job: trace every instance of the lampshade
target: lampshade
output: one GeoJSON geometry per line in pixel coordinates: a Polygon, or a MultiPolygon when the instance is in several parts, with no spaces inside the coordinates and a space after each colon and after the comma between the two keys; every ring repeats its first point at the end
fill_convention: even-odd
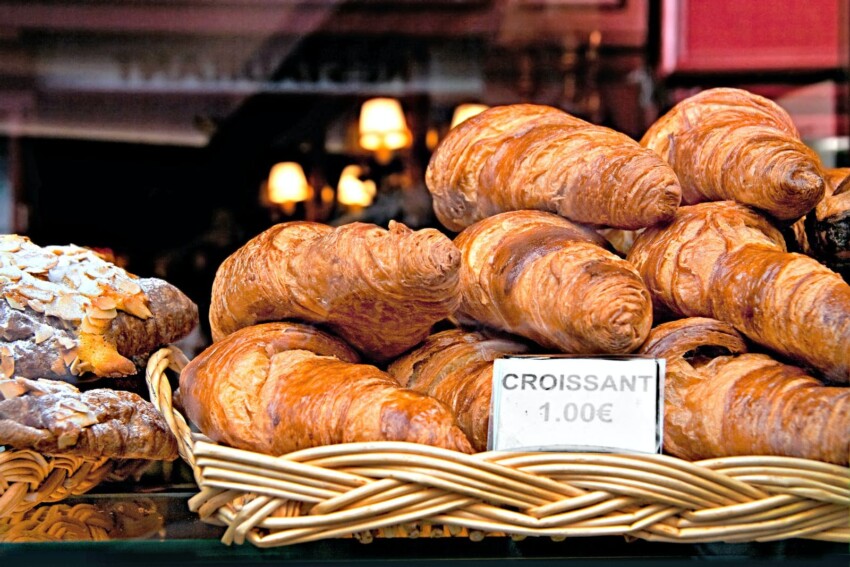
{"type": "Polygon", "coordinates": [[[268,198],[271,203],[281,205],[288,214],[292,214],[295,203],[308,199],[310,195],[310,187],[301,165],[295,162],[281,162],[274,165],[270,172],[268,182],[268,198]]]}
{"type": "Polygon", "coordinates": [[[457,106],[454,111],[450,127],[453,128],[467,119],[488,109],[490,107],[483,104],[469,103],[465,103],[457,106]]]}
{"type": "Polygon", "coordinates": [[[363,181],[358,178],[361,173],[361,168],[356,165],[349,165],[344,168],[339,181],[337,191],[337,199],[342,205],[364,207],[370,205],[376,193],[376,186],[374,181],[370,180],[363,181]]]}
{"type": "Polygon", "coordinates": [[[407,126],[400,102],[391,98],[373,98],[363,103],[359,120],[359,137],[361,147],[370,151],[395,150],[408,146],[411,142],[412,136],[407,126]]]}

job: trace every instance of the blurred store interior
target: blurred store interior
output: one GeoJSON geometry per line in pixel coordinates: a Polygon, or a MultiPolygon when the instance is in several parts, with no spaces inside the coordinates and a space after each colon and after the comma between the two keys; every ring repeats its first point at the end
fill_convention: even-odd
{"type": "Polygon", "coordinates": [[[461,105],[489,106],[519,102],[548,104],[639,138],[651,122],[675,102],[703,88],[726,85],[747,88],[776,100],[791,113],[802,135],[830,167],[849,166],[850,119],[850,11],[847,0],[780,0],[768,3],[725,0],[300,0],[0,0],[0,231],[25,234],[41,245],[71,243],[110,250],[133,274],[163,277],[180,287],[205,310],[214,271],[228,253],[273,223],[304,218],[334,224],[363,220],[384,225],[392,218],[416,228],[436,225],[423,175],[430,156],[461,105]],[[372,132],[365,108],[379,98],[401,110],[389,132],[372,132]],[[303,172],[306,183],[286,181],[292,172],[303,172]]]}

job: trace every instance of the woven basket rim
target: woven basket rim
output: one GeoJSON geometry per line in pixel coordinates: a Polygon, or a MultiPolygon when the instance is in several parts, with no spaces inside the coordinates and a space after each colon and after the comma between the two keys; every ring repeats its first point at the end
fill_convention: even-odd
{"type": "Polygon", "coordinates": [[[337,444],[301,450],[276,457],[221,445],[197,432],[173,404],[168,372],[179,373],[189,360],[176,346],[169,346],[152,355],[145,372],[151,399],[177,437],[180,454],[192,469],[200,491],[188,503],[204,522],[228,527],[221,540],[226,544],[250,542],[259,547],[274,547],[321,539],[355,537],[367,542],[376,537],[425,537],[436,535],[457,535],[477,539],[488,536],[544,536],[556,538],[619,535],[645,540],[684,543],[760,541],[801,538],[850,543],[850,468],[796,457],[743,455],[690,462],[664,454],[484,452],[470,455],[426,445],[386,441],[337,444]]]}

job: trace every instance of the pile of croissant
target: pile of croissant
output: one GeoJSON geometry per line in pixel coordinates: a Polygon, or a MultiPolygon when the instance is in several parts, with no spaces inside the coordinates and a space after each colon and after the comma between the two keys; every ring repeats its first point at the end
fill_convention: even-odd
{"type": "Polygon", "coordinates": [[[214,280],[209,316],[214,342],[181,371],[179,389],[184,411],[206,436],[228,445],[272,455],[334,443],[389,440],[423,443],[467,453],[486,450],[493,362],[497,357],[522,353],[616,354],[637,353],[666,359],[664,452],[689,460],[740,454],[788,455],[847,465],[850,444],[850,285],[812,256],[789,252],[784,235],[829,196],[850,170],[827,170],[802,140],[787,113],[774,102],[741,89],[708,89],[679,103],[652,125],[639,142],[611,129],[589,123],[547,105],[519,104],[493,107],[452,129],[434,152],[424,178],[443,230],[353,223],[335,228],[306,220],[281,223],[254,237],[221,264],[214,280]]]}

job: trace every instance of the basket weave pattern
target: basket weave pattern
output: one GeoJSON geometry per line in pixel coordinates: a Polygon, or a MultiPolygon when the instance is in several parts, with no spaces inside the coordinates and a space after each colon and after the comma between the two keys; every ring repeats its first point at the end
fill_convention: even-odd
{"type": "Polygon", "coordinates": [[[25,513],[15,514],[0,520],[0,543],[52,541],[103,541],[115,539],[143,538],[151,536],[163,527],[164,519],[151,499],[137,498],[96,504],[82,503],[72,505],[58,504],[41,506],[25,513]]]}
{"type": "Polygon", "coordinates": [[[468,455],[423,445],[393,442],[355,443],[318,447],[274,457],[218,445],[192,429],[172,403],[172,393],[166,372],[179,372],[188,361],[176,347],[159,350],[148,362],[146,377],[152,400],[177,436],[181,457],[191,466],[200,490],[188,503],[203,521],[227,527],[222,542],[241,544],[246,540],[259,547],[273,547],[327,538],[356,537],[367,542],[374,537],[407,537],[462,536],[478,539],[488,536],[545,536],[555,538],[619,535],[647,540],[684,543],[762,541],[798,538],[850,543],[850,469],[816,461],[788,457],[742,456],[690,462],[664,455],[622,455],[587,453],[530,453],[488,452],[468,455]]]}
{"type": "Polygon", "coordinates": [[[122,480],[141,473],[151,462],[133,459],[112,459],[105,457],[84,457],[69,455],[46,455],[30,449],[8,449],[0,452],[0,520],[23,513],[42,504],[58,502],[66,498],[86,493],[103,481],[115,481],[122,480]]]}

